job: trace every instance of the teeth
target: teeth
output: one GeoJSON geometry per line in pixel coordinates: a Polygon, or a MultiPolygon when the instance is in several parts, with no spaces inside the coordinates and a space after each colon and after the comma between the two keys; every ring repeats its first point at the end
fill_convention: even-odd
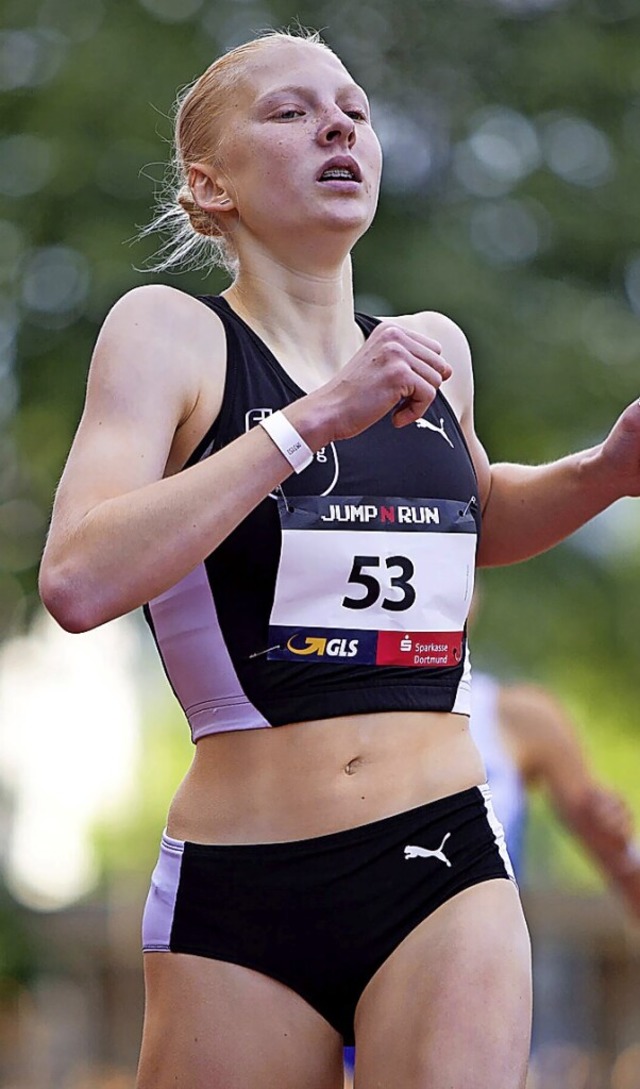
{"type": "Polygon", "coordinates": [[[354,175],[353,175],[352,171],[346,168],[330,168],[323,172],[322,177],[324,179],[336,179],[353,180],[354,175]]]}

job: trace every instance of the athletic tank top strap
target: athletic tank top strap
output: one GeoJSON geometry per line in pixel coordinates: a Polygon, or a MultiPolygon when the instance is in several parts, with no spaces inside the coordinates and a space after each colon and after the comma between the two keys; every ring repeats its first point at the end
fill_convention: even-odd
{"type": "MultiPolygon", "coordinates": [[[[227,362],[225,388],[222,408],[219,415],[197,446],[188,460],[185,467],[196,463],[213,451],[219,435],[224,434],[229,422],[229,411],[235,403],[238,390],[238,378],[241,373],[248,380],[245,392],[250,404],[259,404],[264,381],[263,373],[256,370],[254,357],[257,352],[262,364],[272,375],[275,381],[289,391],[292,400],[305,396],[305,392],[296,384],[256,332],[235,312],[224,297],[205,295],[196,297],[218,315],[224,326],[227,344],[227,362]],[[250,381],[253,371],[254,381],[250,381]]],[[[363,332],[366,340],[381,320],[377,318],[355,311],[354,319],[363,332]]]]}

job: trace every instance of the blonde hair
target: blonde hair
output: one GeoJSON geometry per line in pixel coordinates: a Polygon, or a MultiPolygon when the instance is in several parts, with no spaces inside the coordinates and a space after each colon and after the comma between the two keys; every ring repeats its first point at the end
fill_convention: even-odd
{"type": "Polygon", "coordinates": [[[224,135],[223,117],[229,94],[246,75],[247,64],[259,53],[278,44],[301,41],[333,53],[317,32],[300,27],[295,30],[266,31],[258,37],[228,51],[208,67],[202,75],[179,94],[174,107],[174,149],[167,175],[156,201],[156,214],[152,222],[142,229],[139,238],[158,232],[165,238],[155,256],[148,261],[145,267],[152,271],[211,269],[220,265],[233,275],[237,268],[236,255],[229,235],[224,232],[215,216],[198,205],[188,182],[191,165],[196,162],[220,163],[224,135]]]}

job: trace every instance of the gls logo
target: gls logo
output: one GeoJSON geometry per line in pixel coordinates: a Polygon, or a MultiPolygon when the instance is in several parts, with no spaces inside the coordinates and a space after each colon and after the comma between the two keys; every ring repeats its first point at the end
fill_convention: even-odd
{"type": "Polygon", "coordinates": [[[305,656],[313,654],[320,656],[343,658],[355,657],[358,652],[358,639],[335,638],[327,639],[325,637],[307,636],[302,647],[293,646],[294,635],[287,641],[287,649],[296,655],[305,656]]]}

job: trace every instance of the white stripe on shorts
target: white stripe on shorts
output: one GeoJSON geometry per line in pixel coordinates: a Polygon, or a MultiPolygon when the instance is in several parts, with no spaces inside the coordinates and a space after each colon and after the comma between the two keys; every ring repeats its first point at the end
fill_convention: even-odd
{"type": "Polygon", "coordinates": [[[509,856],[503,828],[494,811],[492,797],[492,793],[488,783],[485,783],[478,786],[483,796],[489,824],[494,834],[497,847],[508,874],[511,879],[517,884],[511,861],[509,856]]]}

